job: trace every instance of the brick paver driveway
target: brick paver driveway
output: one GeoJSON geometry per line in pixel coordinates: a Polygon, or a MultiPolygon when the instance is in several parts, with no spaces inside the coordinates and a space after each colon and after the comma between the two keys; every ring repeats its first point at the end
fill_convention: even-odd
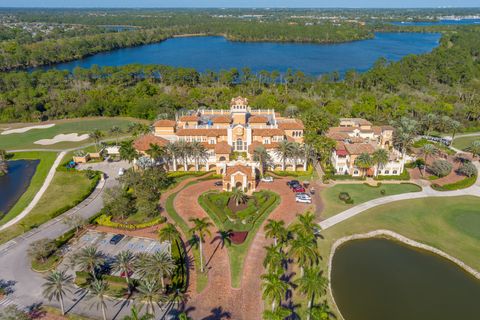
{"type": "MultiPolygon", "coordinates": [[[[230,314],[230,319],[239,319],[252,320],[261,319],[261,314],[263,310],[263,304],[261,296],[261,284],[260,275],[265,271],[262,264],[265,254],[263,247],[271,242],[264,237],[262,226],[253,241],[244,264],[241,289],[232,288],[231,283],[230,268],[227,249],[220,249],[212,256],[217,243],[210,244],[211,238],[206,239],[204,254],[207,261],[211,258],[207,269],[209,281],[207,286],[200,294],[196,294],[194,289],[190,290],[191,299],[187,305],[194,309],[189,315],[194,319],[221,319],[213,315],[220,310],[230,314]]],[[[311,206],[303,204],[297,204],[293,193],[286,185],[286,179],[279,179],[272,183],[260,184],[259,189],[265,189],[278,193],[281,198],[280,205],[270,214],[269,219],[283,220],[288,224],[292,222],[297,214],[302,213],[311,206]]],[[[177,212],[186,222],[191,218],[202,218],[208,216],[198,203],[198,197],[207,190],[219,189],[213,185],[214,180],[197,183],[177,193],[174,203],[177,212]]],[[[218,228],[214,226],[211,230],[213,237],[218,228]]]]}

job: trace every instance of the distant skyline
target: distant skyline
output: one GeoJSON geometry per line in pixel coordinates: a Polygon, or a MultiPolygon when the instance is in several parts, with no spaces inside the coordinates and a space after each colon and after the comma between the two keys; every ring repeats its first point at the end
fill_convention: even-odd
{"type": "Polygon", "coordinates": [[[242,7],[246,8],[257,7],[268,7],[275,8],[284,7],[307,8],[423,8],[452,7],[480,7],[480,0],[397,0],[393,1],[377,0],[339,0],[335,1],[315,0],[73,0],[69,1],[61,0],[0,0],[0,7],[50,7],[83,8],[87,7],[94,8],[139,8],[143,7],[152,8],[170,8],[181,7],[185,8],[189,7],[196,8],[216,8],[220,7],[231,8],[242,7]]]}

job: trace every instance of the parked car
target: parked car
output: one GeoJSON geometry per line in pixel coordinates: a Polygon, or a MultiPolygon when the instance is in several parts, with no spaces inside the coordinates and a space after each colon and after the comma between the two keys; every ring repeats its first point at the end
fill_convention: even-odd
{"type": "Polygon", "coordinates": [[[305,197],[311,199],[311,196],[307,193],[298,193],[297,192],[296,197],[305,197]]]}
{"type": "Polygon", "coordinates": [[[306,203],[311,204],[312,202],[311,198],[304,194],[300,195],[297,195],[296,198],[296,202],[301,203],[306,203]]]}
{"type": "Polygon", "coordinates": [[[300,185],[298,185],[292,188],[293,192],[300,193],[305,193],[306,189],[305,191],[305,188],[300,185]]]}
{"type": "Polygon", "coordinates": [[[273,177],[269,176],[265,177],[264,176],[261,180],[262,182],[271,183],[274,181],[273,177]]]}
{"type": "Polygon", "coordinates": [[[125,169],[124,168],[120,168],[118,174],[119,176],[123,176],[125,172],[125,169]]]}
{"type": "Polygon", "coordinates": [[[125,236],[121,234],[117,234],[115,235],[111,238],[109,243],[112,245],[115,245],[119,243],[125,236]]]}
{"type": "Polygon", "coordinates": [[[213,184],[218,187],[219,187],[223,185],[223,182],[221,181],[217,181],[213,184]]]}
{"type": "Polygon", "coordinates": [[[297,180],[290,180],[292,181],[288,181],[287,184],[290,188],[293,188],[297,186],[300,186],[300,182],[297,180]]]}

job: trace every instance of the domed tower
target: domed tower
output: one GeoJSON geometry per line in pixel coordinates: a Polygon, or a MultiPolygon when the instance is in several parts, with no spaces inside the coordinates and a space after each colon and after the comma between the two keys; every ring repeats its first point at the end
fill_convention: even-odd
{"type": "Polygon", "coordinates": [[[247,115],[250,111],[250,109],[248,105],[248,99],[243,97],[239,96],[240,97],[232,98],[230,105],[230,109],[232,116],[234,126],[236,124],[238,124],[245,125],[247,121],[247,115]]]}

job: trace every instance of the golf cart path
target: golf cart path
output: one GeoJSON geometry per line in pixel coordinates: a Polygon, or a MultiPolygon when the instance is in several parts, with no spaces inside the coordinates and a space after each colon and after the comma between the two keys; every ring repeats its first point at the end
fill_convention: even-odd
{"type": "Polygon", "coordinates": [[[59,153],[57,157],[49,171],[43,184],[32,200],[24,210],[17,216],[0,227],[0,231],[1,231],[15,224],[21,220],[28,215],[31,211],[38,203],[48,188],[54,177],[57,168],[60,164],[66,153],[65,151],[59,153]]]}
{"type": "MultiPolygon", "coordinates": [[[[480,197],[480,174],[475,184],[469,188],[452,191],[437,191],[428,186],[423,188],[422,191],[418,192],[407,193],[379,198],[363,203],[357,206],[353,207],[338,214],[320,222],[319,225],[322,229],[327,229],[335,225],[351,218],[367,210],[375,207],[393,202],[404,200],[417,199],[431,197],[445,197],[468,196],[475,196],[480,197]]],[[[476,169],[480,172],[480,162],[475,162],[476,169]]]]}

